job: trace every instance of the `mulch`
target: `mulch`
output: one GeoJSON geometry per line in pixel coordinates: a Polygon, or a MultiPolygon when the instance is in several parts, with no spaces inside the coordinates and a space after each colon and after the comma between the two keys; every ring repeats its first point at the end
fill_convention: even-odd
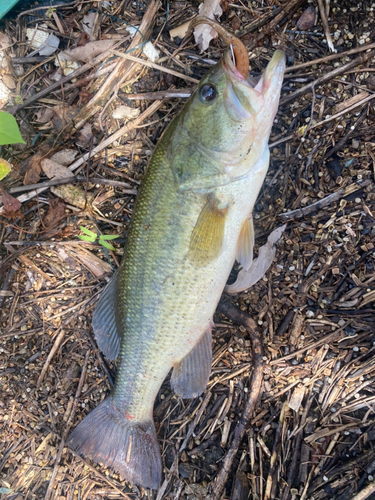
{"type": "Polygon", "coordinates": [[[274,228],[288,223],[270,270],[248,291],[222,299],[215,316],[212,377],[202,397],[184,401],[173,393],[166,379],[155,402],[154,416],[164,464],[164,482],[158,492],[142,490],[122,480],[116,473],[81,457],[65,446],[66,434],[110,392],[117,366],[107,360],[96,347],[91,326],[92,312],[105,283],[119,264],[138,188],[156,141],[210,65],[221,58],[224,46],[216,39],[202,55],[192,38],[172,40],[168,32],[199,13],[196,2],[114,2],[70,2],[42,17],[21,7],[10,12],[0,24],[9,41],[1,77],[11,87],[11,99],[5,109],[15,115],[27,146],[2,146],[0,155],[15,167],[2,183],[4,191],[21,200],[21,209],[0,211],[0,306],[0,498],[5,500],[58,499],[148,499],[359,500],[375,497],[375,269],[375,149],[375,74],[375,6],[370,2],[332,1],[328,17],[320,1],[222,2],[222,24],[239,35],[249,49],[252,77],[258,78],[278,45],[285,49],[288,63],[279,109],[270,138],[271,164],[255,208],[256,252],[274,228]],[[34,51],[26,42],[26,28],[41,26],[60,39],[59,56],[65,48],[84,47],[89,41],[112,40],[114,45],[56,82],[54,56],[30,55],[34,51]],[[45,160],[66,149],[74,153],[68,164],[71,177],[54,181],[45,176],[45,160]],[[150,39],[161,55],[155,66],[143,64],[142,47],[150,39]],[[300,16],[310,5],[320,9],[315,25],[300,16]],[[133,114],[126,120],[113,117],[113,112],[125,104],[133,114]],[[85,15],[93,19],[91,32],[83,31],[85,15]],[[140,27],[132,40],[125,28],[129,26],[140,27]],[[327,26],[336,52],[330,53],[327,26]],[[78,238],[86,228],[86,241],[78,238]]]}

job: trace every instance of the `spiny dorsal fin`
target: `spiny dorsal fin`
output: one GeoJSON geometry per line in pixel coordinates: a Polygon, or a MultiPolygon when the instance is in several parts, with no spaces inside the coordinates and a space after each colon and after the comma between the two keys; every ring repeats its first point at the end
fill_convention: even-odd
{"type": "Polygon", "coordinates": [[[245,270],[249,269],[253,260],[254,236],[254,232],[253,219],[251,214],[250,217],[245,220],[241,229],[239,237],[237,246],[236,259],[242,266],[245,270]]]}
{"type": "Polygon", "coordinates": [[[197,265],[204,265],[219,256],[221,252],[224,238],[226,216],[228,211],[228,207],[223,208],[219,208],[217,200],[210,198],[203,208],[199,216],[196,224],[193,230],[190,242],[190,257],[197,265]]]}

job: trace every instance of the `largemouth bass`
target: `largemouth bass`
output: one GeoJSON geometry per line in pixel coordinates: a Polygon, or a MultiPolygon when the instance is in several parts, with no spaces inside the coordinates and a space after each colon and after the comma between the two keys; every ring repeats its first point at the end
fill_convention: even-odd
{"type": "Polygon", "coordinates": [[[277,109],[285,65],[283,52],[277,50],[256,87],[249,84],[232,59],[231,52],[227,51],[222,60],[205,75],[195,92],[162,136],[152,156],[138,196],[121,266],[104,291],[94,313],[93,326],[98,346],[109,359],[118,358],[118,371],[115,386],[110,395],[79,424],[69,437],[68,444],[80,453],[117,471],[124,478],[144,487],[157,488],[161,480],[162,464],[153,419],[153,405],[161,385],[172,368],[171,384],[175,392],[184,398],[191,398],[203,393],[211,372],[213,314],[236,258],[247,269],[251,264],[253,244],[252,210],[267,171],[269,162],[268,138],[277,109]]]}

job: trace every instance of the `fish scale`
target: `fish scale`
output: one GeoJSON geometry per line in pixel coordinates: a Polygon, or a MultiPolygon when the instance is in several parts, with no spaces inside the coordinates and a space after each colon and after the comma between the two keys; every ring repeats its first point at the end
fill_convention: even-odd
{"type": "Polygon", "coordinates": [[[277,108],[285,64],[283,52],[277,50],[260,81],[254,89],[236,69],[229,52],[201,81],[196,92],[169,126],[156,147],[141,186],[135,207],[121,266],[101,296],[93,317],[93,326],[98,346],[109,359],[117,359],[118,369],[115,386],[110,396],[85,417],[68,439],[68,444],[80,453],[115,469],[122,477],[142,486],[156,488],[161,481],[161,459],[152,414],[155,398],[168,372],[172,369],[171,386],[184,398],[195,397],[203,392],[210,376],[212,357],[212,317],[236,257],[247,267],[252,258],[253,232],[251,213],[269,165],[268,138],[277,108]]]}

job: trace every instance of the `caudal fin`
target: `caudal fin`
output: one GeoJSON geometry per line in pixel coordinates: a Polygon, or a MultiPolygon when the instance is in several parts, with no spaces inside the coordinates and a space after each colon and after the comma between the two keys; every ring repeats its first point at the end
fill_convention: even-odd
{"type": "Polygon", "coordinates": [[[162,467],[159,447],[153,422],[136,422],[125,418],[124,414],[117,409],[109,396],[97,407],[76,427],[67,440],[67,445],[81,454],[95,461],[113,469],[121,475],[121,477],[143,487],[157,489],[161,481],[161,473],[162,467]]]}

